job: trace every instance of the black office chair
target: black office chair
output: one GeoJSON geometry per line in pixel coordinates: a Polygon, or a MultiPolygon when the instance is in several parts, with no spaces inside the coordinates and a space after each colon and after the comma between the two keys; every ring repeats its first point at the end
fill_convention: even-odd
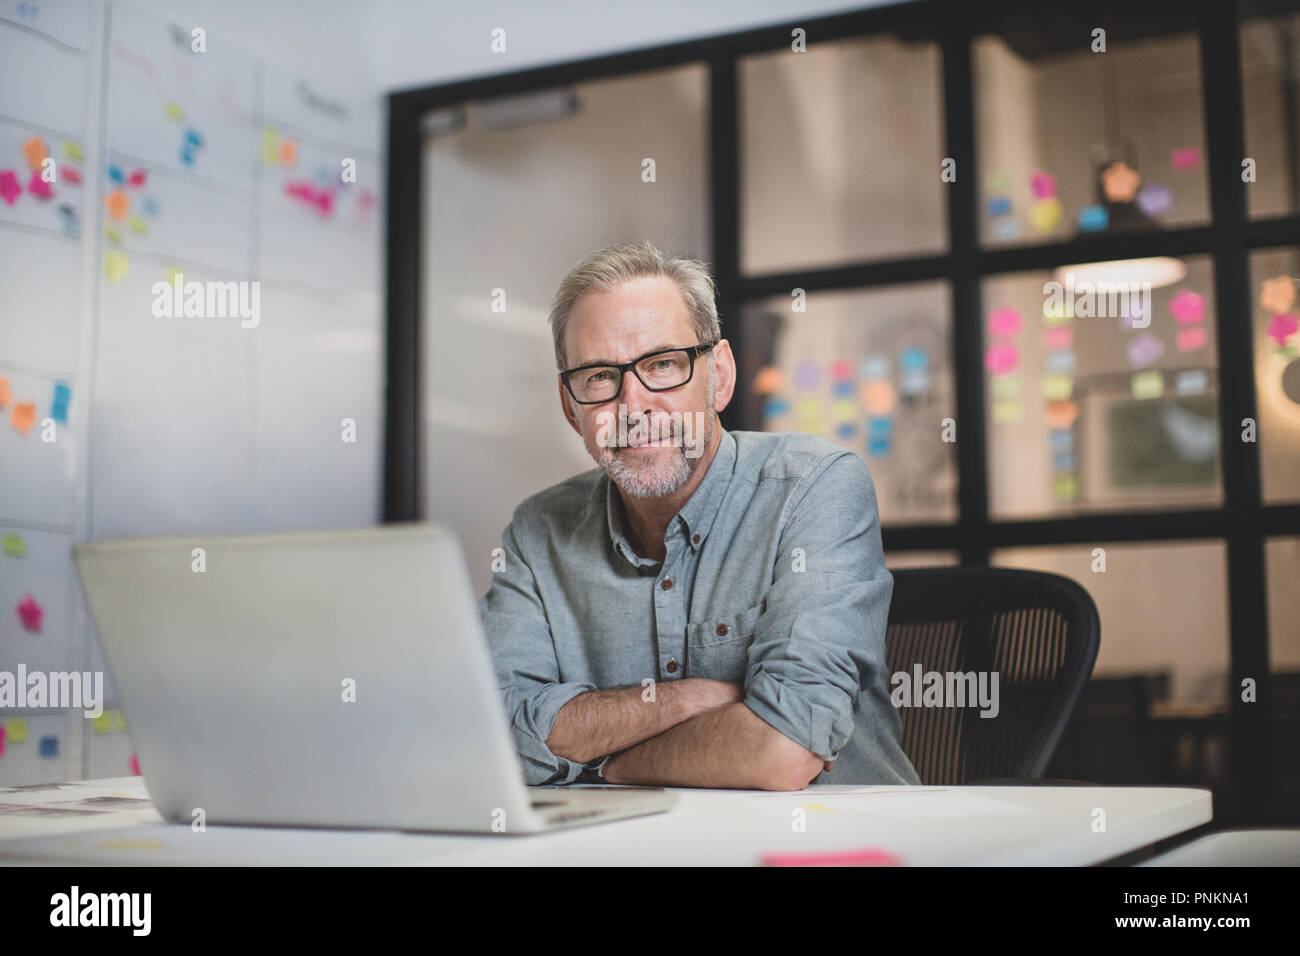
{"type": "Polygon", "coordinates": [[[890,674],[913,674],[916,663],[924,672],[954,672],[997,672],[999,711],[995,718],[980,717],[980,706],[900,706],[903,747],[925,785],[1039,783],[1094,666],[1099,646],[1099,616],[1090,595],[1077,582],[1059,575],[1037,571],[970,566],[894,570],[894,586],[886,636],[886,654],[890,674]]]}

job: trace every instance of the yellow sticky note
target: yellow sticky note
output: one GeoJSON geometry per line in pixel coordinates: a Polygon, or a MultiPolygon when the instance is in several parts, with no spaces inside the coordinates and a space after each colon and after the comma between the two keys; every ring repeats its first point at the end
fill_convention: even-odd
{"type": "Polygon", "coordinates": [[[28,737],[27,730],[27,725],[25,719],[14,719],[5,721],[5,727],[7,740],[11,743],[19,743],[26,742],[28,737]]]}
{"type": "Polygon", "coordinates": [[[104,199],[104,205],[110,216],[119,222],[125,219],[130,206],[130,200],[123,188],[118,188],[107,194],[104,199]]]}
{"type": "Polygon", "coordinates": [[[1159,369],[1148,369],[1133,374],[1131,378],[1132,397],[1139,399],[1159,398],[1163,393],[1164,389],[1163,374],[1159,369]]]}
{"type": "Polygon", "coordinates": [[[1049,233],[1055,230],[1062,220],[1063,216],[1063,209],[1059,199],[1053,198],[1035,200],[1031,206],[1029,216],[1031,222],[1036,230],[1041,233],[1049,233]]]}
{"type": "Polygon", "coordinates": [[[111,284],[117,285],[121,283],[129,272],[129,261],[125,255],[115,250],[111,250],[106,253],[104,258],[105,276],[111,284]]]}
{"type": "Polygon", "coordinates": [[[48,155],[47,147],[39,136],[34,136],[22,143],[21,149],[31,170],[39,170],[43,161],[48,155]]]}
{"type": "Polygon", "coordinates": [[[11,425],[22,434],[26,436],[35,422],[36,418],[36,408],[35,403],[16,403],[12,410],[10,418],[11,425]]]}
{"type": "Polygon", "coordinates": [[[841,399],[832,403],[831,412],[833,420],[839,423],[846,423],[856,420],[860,415],[860,407],[856,401],[841,399]]]}
{"type": "Polygon", "coordinates": [[[1054,476],[1052,483],[1052,491],[1055,498],[1063,500],[1069,500],[1077,497],[1078,489],[1077,477],[1071,473],[1054,476]]]}
{"type": "Polygon", "coordinates": [[[126,730],[126,724],[123,713],[117,709],[113,709],[108,712],[112,715],[115,726],[120,730],[126,730]]]}
{"type": "Polygon", "coordinates": [[[183,120],[185,115],[184,110],[175,101],[169,101],[164,106],[164,113],[169,120],[176,122],[183,120]]]}
{"type": "Polygon", "coordinates": [[[272,127],[264,127],[262,131],[261,146],[261,160],[263,164],[268,166],[275,165],[278,160],[279,152],[279,140],[277,132],[272,127]]]}
{"type": "Polygon", "coordinates": [[[0,376],[0,408],[7,406],[11,398],[9,382],[7,377],[0,376]]]}
{"type": "Polygon", "coordinates": [[[81,144],[74,141],[64,141],[63,146],[65,155],[68,159],[80,161],[84,158],[84,152],[81,144]]]}
{"type": "Polygon", "coordinates": [[[1018,375],[1013,374],[1005,376],[994,376],[991,380],[991,392],[995,398],[1015,398],[1019,396],[1021,385],[1018,375]]]}
{"type": "Polygon", "coordinates": [[[138,235],[143,235],[148,233],[148,226],[145,220],[140,215],[134,215],[130,217],[128,224],[132,232],[138,235]]]}
{"type": "Polygon", "coordinates": [[[25,543],[21,535],[14,533],[5,533],[3,536],[3,551],[6,556],[11,557],[23,557],[25,554],[25,543]]]}
{"type": "Polygon", "coordinates": [[[1062,401],[1067,400],[1071,397],[1073,385],[1072,376],[1060,374],[1046,375],[1043,380],[1043,397],[1050,401],[1062,401]]]}
{"type": "Polygon", "coordinates": [[[114,723],[106,711],[97,717],[91,719],[92,725],[97,734],[106,734],[112,732],[114,723]]]}
{"type": "Polygon", "coordinates": [[[169,266],[166,270],[165,275],[168,285],[174,286],[176,277],[183,274],[183,270],[179,267],[175,266],[169,266]]]}
{"type": "Polygon", "coordinates": [[[995,401],[993,405],[993,424],[1006,424],[1020,420],[1022,409],[1020,401],[1014,398],[1006,398],[995,401]]]}
{"type": "Polygon", "coordinates": [[[817,812],[832,812],[830,808],[818,803],[806,803],[803,805],[805,809],[817,812]]]}

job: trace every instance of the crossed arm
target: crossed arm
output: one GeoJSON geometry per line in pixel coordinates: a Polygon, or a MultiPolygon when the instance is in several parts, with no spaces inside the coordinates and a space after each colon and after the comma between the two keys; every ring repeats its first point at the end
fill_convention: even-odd
{"type": "Polygon", "coordinates": [[[657,686],[652,700],[638,687],[583,693],[571,699],[559,710],[546,745],[557,755],[584,763],[604,753],[614,753],[604,774],[608,783],[743,789],[800,790],[831,765],[765,722],[743,703],[743,686],[704,678],[689,678],[657,686]]]}

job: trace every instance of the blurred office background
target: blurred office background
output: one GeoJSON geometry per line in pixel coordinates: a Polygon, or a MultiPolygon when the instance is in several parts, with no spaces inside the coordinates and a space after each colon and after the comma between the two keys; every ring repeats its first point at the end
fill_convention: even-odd
{"type": "MultiPolygon", "coordinates": [[[[1294,820],[1300,789],[1300,347],[1295,286],[1300,280],[1300,3],[1073,3],[936,5],[787,2],[619,4],[437,3],[74,2],[88,23],[81,39],[41,31],[51,6],[4,2],[0,9],[0,52],[35,43],[85,61],[85,74],[53,74],[85,108],[85,151],[100,158],[96,195],[112,192],[111,161],[222,199],[194,214],[239,219],[222,238],[200,225],[175,234],[197,249],[150,248],[97,202],[83,202],[85,227],[63,255],[73,258],[61,308],[75,352],[44,360],[6,316],[0,374],[33,375],[31,391],[71,379],[75,460],[52,466],[67,488],[0,459],[2,529],[46,546],[51,570],[0,583],[7,609],[48,585],[49,631],[66,628],[66,647],[45,668],[95,649],[74,582],[62,564],[70,541],[108,537],[343,525],[419,516],[455,527],[480,593],[503,527],[522,498],[593,465],[559,413],[546,310],[559,279],[588,250],[631,237],[709,261],[719,282],[724,332],[737,348],[743,380],[724,419],[729,428],[814,431],[864,456],[875,480],[890,567],[984,562],[1060,572],[1084,584],[1101,612],[1098,666],[1048,775],[1087,781],[1212,786],[1221,820],[1294,820]],[[223,39],[187,82],[201,88],[220,52],[249,104],[232,122],[242,142],[224,171],[118,144],[113,81],[173,24],[223,39]],[[262,328],[162,342],[124,306],[118,252],[152,283],[175,261],[264,279],[262,328]],[[324,223],[286,184],[360,150],[379,218],[324,223]],[[1046,305],[1043,284],[1069,274],[1151,282],[1150,312],[1141,319],[1081,316],[1046,305]],[[173,408],[162,443],[145,434],[143,413],[163,401],[173,408]],[[43,481],[59,510],[47,516],[19,490],[43,481]],[[339,446],[340,418],[360,424],[358,443],[339,446]],[[1259,680],[1261,702],[1242,703],[1241,679],[1259,680]],[[1240,441],[1243,417],[1256,418],[1255,442],[1240,441]]],[[[10,745],[0,780],[116,775],[130,758],[129,733],[67,724],[59,758],[10,745]]],[[[0,118],[14,121],[11,153],[32,136],[67,137],[13,92],[0,118]]],[[[0,242],[54,241],[62,223],[18,220],[22,198],[0,209],[0,242]]],[[[31,636],[11,613],[0,633],[1,668],[28,652],[31,636]]],[[[5,57],[2,84],[12,92],[25,73],[5,57]]],[[[316,189],[358,203],[331,180],[316,189]]]]}

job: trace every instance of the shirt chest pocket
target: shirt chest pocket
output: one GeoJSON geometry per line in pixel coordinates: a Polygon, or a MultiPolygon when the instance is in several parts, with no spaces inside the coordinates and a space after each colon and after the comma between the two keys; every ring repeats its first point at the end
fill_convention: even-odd
{"type": "Polygon", "coordinates": [[[718,615],[687,625],[687,649],[686,676],[707,678],[734,683],[744,683],[748,662],[748,652],[753,640],[757,622],[762,612],[761,604],[738,613],[718,615]]]}

